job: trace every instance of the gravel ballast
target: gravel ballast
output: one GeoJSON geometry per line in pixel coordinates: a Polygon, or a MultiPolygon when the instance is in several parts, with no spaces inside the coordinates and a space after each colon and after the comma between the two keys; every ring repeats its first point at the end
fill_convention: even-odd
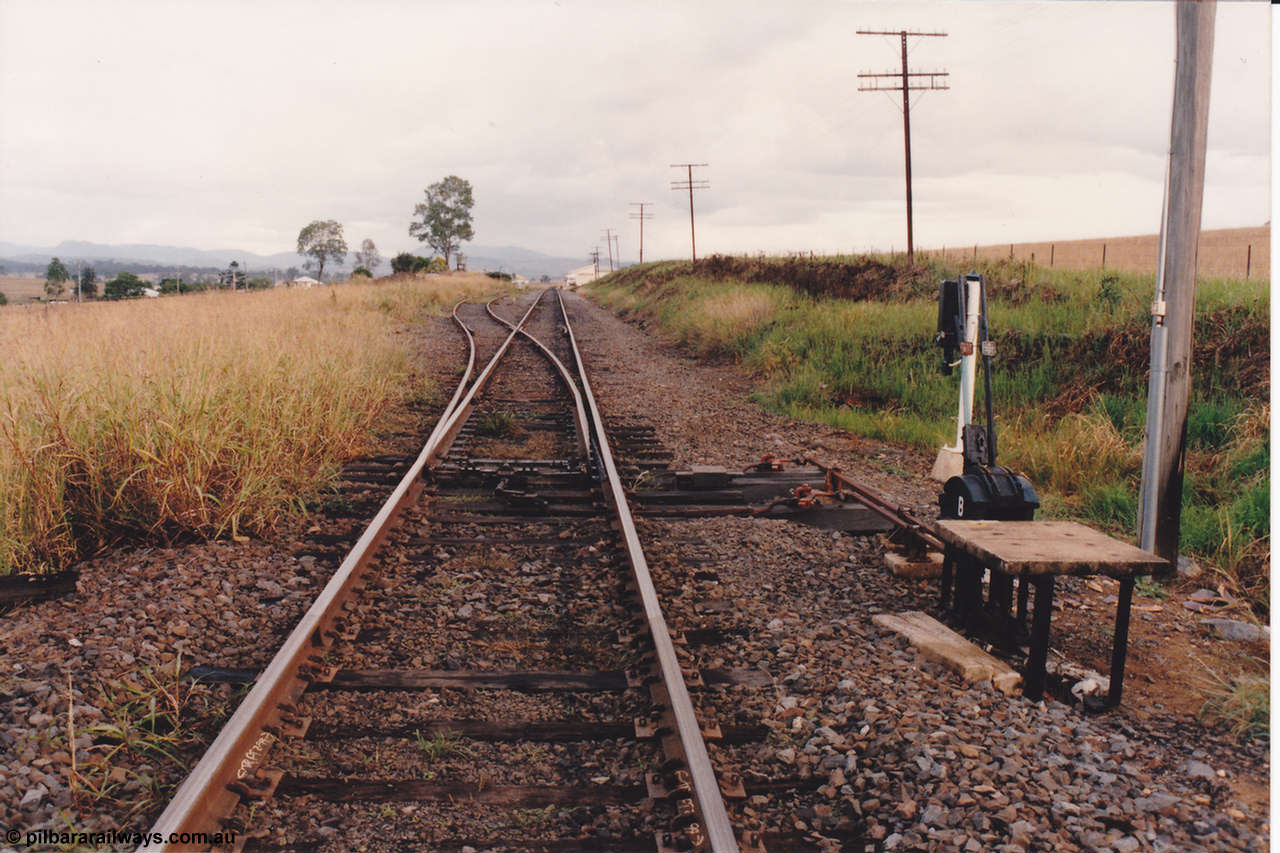
{"type": "MultiPolygon", "coordinates": [[[[779,521],[712,518],[681,521],[648,520],[641,526],[662,591],[668,595],[686,586],[689,568],[714,569],[720,581],[715,596],[733,604],[717,621],[743,629],[731,644],[700,649],[704,665],[756,667],[772,674],[772,690],[739,689],[714,701],[711,714],[766,721],[775,732],[767,747],[744,747],[725,759],[749,772],[827,775],[827,811],[811,803],[760,802],[771,823],[790,822],[820,833],[846,817],[865,821],[870,841],[886,850],[1264,850],[1269,846],[1267,810],[1238,797],[1233,782],[1266,785],[1270,762],[1264,743],[1243,744],[1184,715],[1148,708],[1093,717],[1053,700],[1036,703],[968,685],[871,624],[874,612],[936,608],[936,585],[893,578],[883,566],[883,548],[877,542],[779,521]]],[[[741,467],[768,452],[782,457],[810,452],[931,515],[935,488],[926,478],[931,458],[770,414],[749,400],[751,381],[732,365],[704,365],[580,297],[570,297],[570,311],[605,418],[642,419],[652,424],[681,466],[697,463],[741,467]]],[[[697,596],[669,597],[672,621],[698,618],[697,596]]]]}

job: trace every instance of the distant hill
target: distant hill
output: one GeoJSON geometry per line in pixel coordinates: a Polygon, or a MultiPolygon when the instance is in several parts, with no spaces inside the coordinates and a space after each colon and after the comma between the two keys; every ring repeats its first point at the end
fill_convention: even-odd
{"type": "MultiPolygon", "coordinates": [[[[54,255],[65,261],[111,261],[115,265],[137,264],[141,267],[181,267],[191,269],[225,269],[232,260],[238,261],[251,272],[302,266],[304,258],[295,252],[284,252],[267,255],[233,249],[212,250],[149,244],[101,244],[85,241],[64,241],[53,247],[43,247],[0,241],[0,262],[11,272],[41,272],[54,255]]],[[[567,272],[585,262],[581,259],[558,257],[518,247],[463,246],[469,269],[488,269],[508,272],[535,278],[545,275],[560,279],[567,272]]],[[[386,273],[389,269],[384,265],[378,272],[386,273]]],[[[352,266],[350,257],[345,269],[352,266]]]]}
{"type": "Polygon", "coordinates": [[[56,256],[63,260],[110,260],[123,263],[132,262],[151,265],[224,268],[234,259],[254,269],[263,269],[275,267],[301,266],[301,257],[295,253],[281,253],[266,255],[232,249],[222,250],[211,250],[148,244],[101,244],[85,241],[63,241],[53,247],[38,247],[0,241],[0,259],[23,262],[47,264],[51,257],[56,256]]]}

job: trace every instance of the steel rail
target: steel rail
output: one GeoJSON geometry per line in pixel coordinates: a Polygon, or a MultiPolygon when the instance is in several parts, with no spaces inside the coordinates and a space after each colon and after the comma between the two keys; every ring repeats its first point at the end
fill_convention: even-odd
{"type": "MultiPolygon", "coordinates": [[[[458,309],[468,301],[464,299],[456,303],[451,312],[452,317],[465,334],[468,344],[468,360],[462,376],[450,400],[437,421],[437,428],[453,412],[472,377],[476,360],[477,351],[474,333],[461,319],[458,314],[458,309]]],[[[433,436],[429,436],[427,444],[431,442],[435,432],[433,428],[433,436]]]]}
{"type": "MultiPolygon", "coordinates": [[[[575,430],[578,438],[579,450],[584,459],[589,458],[590,436],[587,419],[587,415],[582,396],[571,374],[560,359],[541,341],[522,326],[517,330],[539,349],[546,358],[550,360],[558,372],[561,380],[574,399],[575,430]]],[[[493,301],[485,307],[491,317],[511,329],[518,329],[514,323],[498,314],[493,308],[493,301]]]]}
{"type": "MultiPolygon", "coordinates": [[[[517,326],[507,337],[453,412],[445,416],[431,436],[436,442],[434,449],[429,446],[423,449],[424,454],[431,450],[427,463],[439,462],[465,423],[476,395],[487,383],[493,371],[523,325],[541,300],[542,294],[533,302],[518,322],[517,326]]],[[[486,307],[493,304],[494,298],[486,307]]]]}
{"type": "MultiPolygon", "coordinates": [[[[269,729],[279,727],[288,710],[301,696],[308,684],[302,669],[320,665],[322,652],[331,644],[334,624],[346,603],[371,579],[367,566],[404,509],[416,500],[424,487],[420,475],[436,460],[461,427],[477,392],[482,388],[518,333],[518,327],[509,334],[475,382],[458,400],[474,362],[474,336],[469,336],[471,355],[465,376],[446,411],[415,460],[337,570],[277,652],[195,767],[191,770],[153,826],[141,850],[188,850],[190,845],[170,844],[167,839],[197,832],[216,833],[241,797],[231,786],[258,787],[256,774],[276,737],[269,729]]],[[[518,322],[521,327],[540,300],[540,296],[518,322]]]]}
{"type": "Polygon", "coordinates": [[[606,473],[607,481],[606,497],[615,510],[654,647],[661,674],[670,699],[672,712],[690,776],[694,802],[709,849],[715,853],[736,853],[739,848],[681,669],[639,538],[620,477],[616,468],[598,407],[591,389],[584,363],[561,295],[558,289],[556,294],[586,403],[589,407],[599,460],[606,473]]]}
{"type": "Polygon", "coordinates": [[[945,545],[934,533],[930,524],[899,505],[877,490],[865,484],[849,478],[837,468],[807,456],[803,461],[819,468],[843,490],[851,493],[870,510],[893,524],[898,530],[914,540],[912,545],[927,550],[945,551],[945,545]]]}

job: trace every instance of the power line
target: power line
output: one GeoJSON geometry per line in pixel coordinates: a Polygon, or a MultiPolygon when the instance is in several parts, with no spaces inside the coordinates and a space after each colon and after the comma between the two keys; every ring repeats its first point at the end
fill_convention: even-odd
{"type": "Polygon", "coordinates": [[[629,205],[639,207],[639,212],[633,211],[628,214],[630,219],[639,221],[639,263],[643,264],[643,224],[646,219],[652,219],[654,214],[645,212],[645,208],[653,203],[646,202],[633,202],[629,205]]]}
{"type": "Polygon", "coordinates": [[[671,164],[671,168],[683,168],[687,170],[687,179],[682,181],[671,181],[671,190],[688,190],[689,200],[691,235],[691,246],[692,260],[696,262],[696,240],[694,226],[694,216],[693,195],[694,189],[710,189],[709,180],[703,179],[694,180],[692,169],[696,167],[708,167],[708,163],[684,163],[682,164],[671,164]]]}
{"type": "Polygon", "coordinates": [[[897,72],[871,73],[859,73],[858,79],[870,82],[859,86],[859,91],[901,91],[904,129],[907,229],[907,252],[909,261],[914,257],[910,128],[910,91],[950,89],[946,81],[939,83],[939,79],[950,77],[947,71],[911,72],[908,67],[908,37],[945,37],[947,33],[900,30],[896,31],[878,31],[858,30],[856,34],[899,36],[901,45],[901,70],[897,72]],[[891,85],[880,85],[886,77],[901,81],[891,85]],[[928,78],[919,85],[913,85],[913,78],[928,78]]]}

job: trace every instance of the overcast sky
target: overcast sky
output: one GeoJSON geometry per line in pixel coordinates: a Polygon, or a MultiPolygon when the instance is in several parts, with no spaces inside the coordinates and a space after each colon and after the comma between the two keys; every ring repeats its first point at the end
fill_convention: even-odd
{"type": "MultiPolygon", "coordinates": [[[[71,239],[291,252],[299,229],[313,218],[339,219],[351,244],[371,236],[386,254],[418,246],[406,233],[414,206],[430,182],[455,173],[474,184],[476,244],[521,246],[558,255],[585,256],[607,226],[620,231],[623,257],[636,258],[636,223],[628,220],[629,201],[653,202],[644,237],[647,258],[684,256],[689,248],[687,195],[669,190],[673,162],[706,162],[711,188],[695,196],[700,253],[905,246],[902,122],[897,96],[858,92],[858,72],[898,69],[898,39],[855,35],[857,28],[943,30],[949,37],[911,39],[911,68],[950,71],[950,90],[917,95],[911,110],[917,247],[1152,233],[1159,225],[1173,77],[1174,7],[1171,2],[791,2],[476,2],[285,2],[0,1],[0,240],[45,245],[71,239]]],[[[1264,1],[1218,3],[1204,227],[1257,226],[1270,218],[1270,7],[1264,1]]]]}

